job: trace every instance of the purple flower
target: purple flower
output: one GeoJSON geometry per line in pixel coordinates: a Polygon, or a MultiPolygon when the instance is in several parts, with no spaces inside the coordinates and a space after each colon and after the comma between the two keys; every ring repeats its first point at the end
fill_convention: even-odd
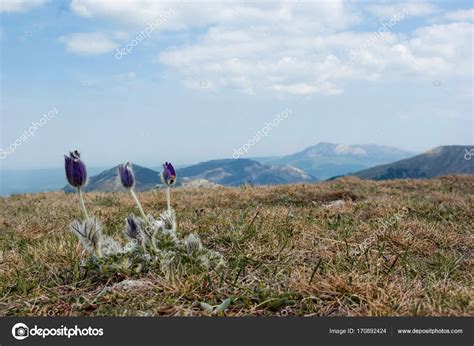
{"type": "Polygon", "coordinates": [[[135,183],[135,179],[130,161],[125,164],[121,164],[119,167],[119,173],[122,185],[126,188],[131,188],[133,187],[135,183]]]}
{"type": "Polygon", "coordinates": [[[167,185],[172,185],[176,180],[176,173],[174,168],[171,163],[165,162],[166,163],[162,165],[164,169],[161,176],[163,182],[167,185]]]}
{"type": "Polygon", "coordinates": [[[130,215],[126,220],[126,228],[125,232],[128,237],[132,239],[137,239],[140,233],[140,226],[138,222],[135,218],[134,216],[130,215]]]}
{"type": "Polygon", "coordinates": [[[74,187],[79,188],[85,185],[87,181],[87,173],[86,166],[80,158],[80,153],[76,150],[70,153],[68,157],[65,154],[65,170],[67,179],[70,185],[74,187]]]}

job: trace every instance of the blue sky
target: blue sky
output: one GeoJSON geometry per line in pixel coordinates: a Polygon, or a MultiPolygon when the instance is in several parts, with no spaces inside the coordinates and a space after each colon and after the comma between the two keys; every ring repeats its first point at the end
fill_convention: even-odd
{"type": "Polygon", "coordinates": [[[472,60],[473,10],[471,1],[400,2],[286,1],[181,2],[76,0],[71,1],[7,0],[0,4],[1,81],[1,169],[51,168],[63,165],[62,155],[72,149],[79,149],[89,166],[110,166],[127,160],[155,167],[165,160],[183,164],[218,158],[230,158],[235,148],[240,147],[278,114],[290,107],[293,113],[250,150],[248,156],[266,156],[292,153],[322,141],[350,144],[375,143],[417,151],[448,144],[473,144],[473,107],[472,60]],[[18,141],[23,133],[53,108],[59,111],[25,141],[18,141]],[[132,43],[153,21],[155,28],[122,58],[117,60],[117,51],[132,43]],[[16,141],[14,152],[4,153],[16,141]]]}

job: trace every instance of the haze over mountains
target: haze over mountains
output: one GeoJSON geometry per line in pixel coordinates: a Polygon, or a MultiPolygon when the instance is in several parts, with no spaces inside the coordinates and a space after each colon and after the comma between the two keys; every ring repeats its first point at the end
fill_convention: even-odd
{"type": "Polygon", "coordinates": [[[412,157],[416,153],[405,151],[391,147],[372,144],[358,145],[346,145],[322,142],[291,155],[273,158],[255,159],[261,162],[269,164],[281,164],[290,165],[305,171],[321,180],[324,180],[334,176],[344,175],[351,172],[355,172],[361,170],[378,165],[394,162],[405,158],[412,157]]]}
{"type": "MultiPolygon", "coordinates": [[[[32,193],[59,190],[66,182],[64,167],[59,168],[38,169],[24,170],[0,170],[0,196],[4,195],[26,193],[32,193]]],[[[105,167],[88,167],[88,174],[91,176],[98,174],[106,169],[105,167]]],[[[62,161],[60,165],[64,165],[62,161]]]]}
{"type": "MultiPolygon", "coordinates": [[[[223,185],[228,186],[236,186],[244,184],[268,185],[310,182],[346,175],[352,175],[365,179],[426,178],[456,173],[463,174],[474,174],[474,157],[468,161],[464,155],[471,150],[472,146],[446,146],[437,148],[416,156],[409,152],[386,146],[370,145],[343,145],[331,143],[319,143],[300,152],[286,156],[236,160],[232,159],[213,160],[177,169],[178,183],[187,186],[206,187],[223,185]]],[[[47,170],[15,171],[0,171],[0,195],[57,190],[63,188],[68,191],[63,168],[47,170]]],[[[117,191],[122,189],[117,173],[117,166],[109,169],[89,168],[90,179],[85,191],[117,191]]],[[[135,188],[139,191],[145,191],[160,185],[159,169],[152,169],[133,164],[137,183],[135,188]]]]}

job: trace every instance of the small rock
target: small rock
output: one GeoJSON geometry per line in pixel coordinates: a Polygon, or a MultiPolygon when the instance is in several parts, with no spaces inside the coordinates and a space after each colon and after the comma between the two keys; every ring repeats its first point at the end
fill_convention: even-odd
{"type": "Polygon", "coordinates": [[[329,208],[330,208],[342,205],[346,203],[344,200],[338,199],[340,200],[331,201],[333,202],[324,205],[324,207],[329,208]]]}
{"type": "Polygon", "coordinates": [[[132,289],[140,289],[145,288],[151,285],[151,283],[147,281],[139,280],[133,280],[127,279],[120,282],[116,283],[111,287],[108,289],[113,290],[122,290],[126,291],[132,289]]]}

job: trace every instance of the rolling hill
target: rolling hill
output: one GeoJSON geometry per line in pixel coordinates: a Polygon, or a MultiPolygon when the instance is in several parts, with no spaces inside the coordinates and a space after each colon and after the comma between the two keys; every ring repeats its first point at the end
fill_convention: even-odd
{"type": "Polygon", "coordinates": [[[468,160],[465,158],[466,150],[469,151],[473,146],[441,146],[411,158],[398,161],[393,163],[374,167],[351,174],[348,174],[364,179],[383,180],[390,179],[417,178],[431,178],[444,175],[455,174],[474,174],[474,159],[468,160]]]}
{"type": "MultiPolygon", "coordinates": [[[[120,191],[124,190],[121,184],[118,174],[118,165],[112,168],[89,178],[88,184],[85,186],[84,191],[88,192],[93,191],[104,191],[102,192],[120,191]]],[[[159,172],[137,165],[132,165],[134,172],[136,181],[135,190],[140,191],[146,191],[154,188],[156,185],[161,183],[159,172]]],[[[64,187],[64,191],[72,191],[74,190],[68,185],[64,187]]]]}
{"type": "MultiPolygon", "coordinates": [[[[208,161],[177,170],[178,180],[178,184],[184,183],[188,186],[211,186],[216,184],[230,186],[238,186],[243,184],[266,185],[273,185],[303,182],[310,182],[315,180],[312,176],[296,168],[284,165],[274,166],[262,164],[256,161],[248,159],[225,159],[208,161]]],[[[118,175],[118,168],[117,166],[90,178],[84,190],[87,191],[106,191],[110,192],[123,190],[118,175]]],[[[136,191],[145,191],[150,190],[161,184],[159,172],[154,170],[137,165],[133,165],[136,181],[136,191]]],[[[72,191],[72,188],[65,186],[64,191],[72,191]]]]}
{"type": "Polygon", "coordinates": [[[258,185],[272,185],[315,181],[314,177],[297,168],[286,165],[269,165],[260,163],[250,159],[226,159],[222,160],[215,160],[203,162],[195,165],[177,170],[178,175],[182,178],[186,178],[190,180],[199,179],[204,179],[217,184],[229,186],[236,186],[248,183],[258,185]]]}

